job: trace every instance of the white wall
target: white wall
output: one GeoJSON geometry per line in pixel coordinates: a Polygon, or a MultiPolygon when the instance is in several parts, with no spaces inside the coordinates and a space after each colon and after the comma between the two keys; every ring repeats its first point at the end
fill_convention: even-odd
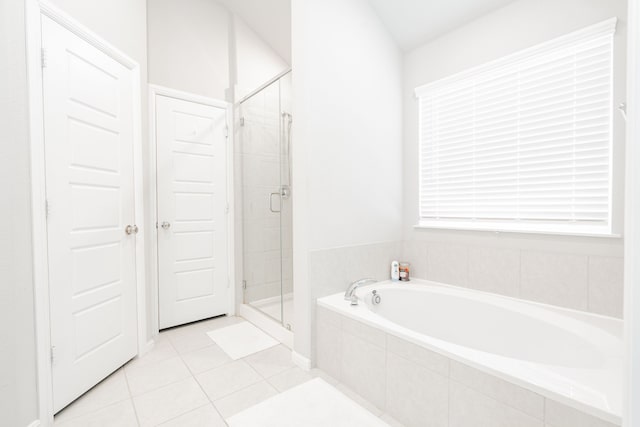
{"type": "Polygon", "coordinates": [[[243,20],[236,16],[234,19],[234,25],[237,75],[235,99],[239,100],[274,77],[289,69],[289,64],[282,58],[257,35],[243,20]]]}
{"type": "Polygon", "coordinates": [[[231,100],[228,89],[236,84],[235,100],[252,91],[287,68],[288,64],[270,47],[240,18],[228,10],[224,5],[212,0],[186,0],[178,2],[171,0],[149,0],[148,7],[149,82],[160,85],[217,99],[231,100]]]}
{"type": "Polygon", "coordinates": [[[212,0],[148,0],[148,9],[149,82],[163,86],[222,100],[226,99],[226,91],[229,86],[229,28],[230,12],[223,6],[212,0]]]}
{"type": "Polygon", "coordinates": [[[294,265],[294,295],[296,302],[295,351],[310,357],[314,288],[309,273],[309,258],[313,250],[363,245],[397,240],[401,232],[401,198],[402,188],[401,171],[401,54],[366,0],[330,0],[319,2],[292,0],[293,113],[294,121],[293,141],[294,265]]]}
{"type": "Polygon", "coordinates": [[[0,190],[2,197],[0,204],[0,311],[0,418],[0,424],[10,426],[25,426],[38,418],[36,375],[33,285],[32,266],[30,180],[26,72],[24,2],[20,0],[5,0],[0,3],[0,190]]]}
{"type": "Polygon", "coordinates": [[[134,59],[140,64],[143,81],[146,85],[147,48],[146,30],[146,0],[111,0],[107,1],[93,0],[52,0],[51,2],[75,19],[134,59]]]}
{"type": "MultiPolygon", "coordinates": [[[[405,54],[404,59],[404,151],[403,160],[404,182],[404,237],[407,242],[403,256],[414,264],[414,271],[418,276],[534,300],[612,315],[622,316],[622,266],[623,244],[621,239],[565,237],[501,233],[423,230],[413,229],[418,221],[418,108],[414,93],[416,87],[615,16],[619,18],[615,42],[615,105],[625,100],[626,0],[518,0],[405,54]]],[[[618,220],[622,220],[624,165],[624,121],[616,111],[614,116],[615,176],[617,186],[614,198],[618,220]]]]}

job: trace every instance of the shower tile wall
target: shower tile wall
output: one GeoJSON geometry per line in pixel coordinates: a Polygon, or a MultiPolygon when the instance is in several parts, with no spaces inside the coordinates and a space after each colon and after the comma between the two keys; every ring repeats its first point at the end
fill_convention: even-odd
{"type": "Polygon", "coordinates": [[[277,87],[269,87],[244,103],[242,114],[244,119],[242,147],[244,237],[243,245],[244,267],[244,279],[246,282],[245,303],[280,295],[280,217],[269,210],[269,194],[277,190],[280,184],[279,169],[279,104],[277,87]]]}
{"type": "MultiPolygon", "coordinates": [[[[281,168],[282,158],[280,138],[280,102],[279,85],[275,83],[242,104],[242,115],[244,122],[242,140],[242,168],[243,220],[244,229],[243,238],[244,279],[246,283],[244,302],[249,303],[259,300],[281,296],[281,268],[280,233],[282,220],[283,293],[292,292],[292,268],[286,265],[292,265],[291,244],[291,217],[290,200],[283,201],[282,216],[270,211],[270,193],[278,191],[281,183],[281,168]]],[[[273,207],[278,210],[278,197],[273,196],[273,207]]]]}

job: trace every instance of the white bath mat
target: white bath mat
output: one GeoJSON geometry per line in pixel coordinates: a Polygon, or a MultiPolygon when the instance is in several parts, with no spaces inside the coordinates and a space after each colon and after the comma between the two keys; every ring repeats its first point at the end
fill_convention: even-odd
{"type": "Polygon", "coordinates": [[[234,360],[239,359],[277,345],[280,343],[249,322],[242,322],[233,325],[207,332],[207,335],[230,357],[234,360]]]}
{"type": "Polygon", "coordinates": [[[321,379],[316,378],[268,399],[237,414],[227,419],[229,427],[342,427],[390,427],[385,422],[354,402],[336,389],[321,379]]]}

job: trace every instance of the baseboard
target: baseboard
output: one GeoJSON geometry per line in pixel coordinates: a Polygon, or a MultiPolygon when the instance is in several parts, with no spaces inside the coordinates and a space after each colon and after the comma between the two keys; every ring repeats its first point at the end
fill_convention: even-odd
{"type": "Polygon", "coordinates": [[[138,359],[139,358],[143,356],[149,352],[153,348],[155,344],[155,340],[154,339],[150,339],[144,344],[143,345],[141,348],[140,354],[137,355],[138,359]]]}
{"type": "Polygon", "coordinates": [[[41,423],[40,420],[36,420],[32,422],[26,427],[40,427],[41,423]]]}
{"type": "Polygon", "coordinates": [[[311,369],[311,361],[310,359],[303,356],[295,351],[292,351],[292,360],[297,366],[306,371],[312,370],[311,369]]]}

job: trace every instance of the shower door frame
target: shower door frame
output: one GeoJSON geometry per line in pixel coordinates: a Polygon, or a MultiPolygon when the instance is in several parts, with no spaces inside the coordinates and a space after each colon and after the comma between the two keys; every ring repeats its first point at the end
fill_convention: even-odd
{"type": "MultiPolygon", "coordinates": [[[[239,314],[253,322],[260,322],[263,328],[269,328],[269,332],[276,337],[282,342],[292,347],[293,339],[293,332],[285,327],[284,310],[284,302],[283,285],[284,277],[282,267],[283,261],[282,224],[282,219],[280,218],[280,278],[280,319],[275,318],[256,307],[250,302],[245,302],[244,269],[244,238],[245,234],[244,221],[240,221],[242,224],[242,233],[239,240],[240,252],[243,259],[240,265],[241,269],[239,272],[242,276],[240,291],[242,295],[241,301],[239,307],[239,314]],[[278,328],[273,329],[262,322],[263,317],[277,324],[278,328]],[[277,329],[282,327],[283,331],[277,329]]],[[[242,117],[241,111],[243,103],[279,81],[292,72],[292,68],[287,68],[240,99],[236,104],[238,111],[238,117],[242,117]]],[[[279,144],[283,144],[283,129],[279,130],[279,144]]],[[[283,125],[282,114],[282,110],[279,113],[279,126],[283,125]]],[[[280,189],[282,189],[282,178],[280,169],[280,189]]],[[[241,182],[240,187],[243,188],[242,173],[240,170],[241,182]]],[[[280,197],[280,205],[282,208],[282,194],[280,197]]],[[[282,99],[282,94],[279,88],[280,94],[280,102],[282,99]]],[[[290,181],[287,186],[292,187],[292,183],[290,181]]],[[[244,204],[241,209],[244,216],[244,204]]],[[[241,198],[244,203],[244,192],[241,198]]],[[[243,128],[241,123],[238,129],[243,128]]],[[[281,153],[279,156],[281,162],[281,153]]],[[[280,211],[279,215],[283,215],[280,211]]]]}

